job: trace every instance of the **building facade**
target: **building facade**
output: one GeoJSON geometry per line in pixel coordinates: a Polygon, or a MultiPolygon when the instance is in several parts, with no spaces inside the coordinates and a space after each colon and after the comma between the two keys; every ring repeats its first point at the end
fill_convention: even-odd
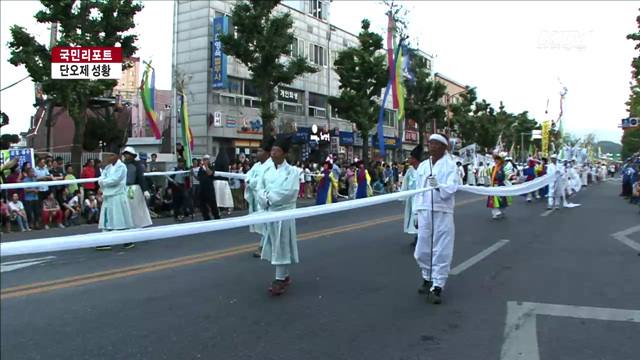
{"type": "Polygon", "coordinates": [[[137,57],[133,57],[129,59],[132,63],[132,67],[123,71],[120,79],[117,86],[114,89],[113,93],[117,95],[121,95],[123,100],[133,100],[139,92],[140,80],[140,59],[137,57]]]}
{"type": "MultiPolygon", "coordinates": [[[[194,138],[194,154],[217,154],[220,149],[226,149],[231,157],[240,155],[249,156],[256,151],[263,136],[263,128],[259,113],[259,98],[248,80],[250,75],[246,67],[231,57],[226,57],[215,37],[218,33],[234,29],[229,16],[236,1],[211,0],[207,1],[176,1],[174,20],[174,63],[181,72],[188,74],[190,80],[187,85],[189,105],[189,119],[194,138]]],[[[332,66],[339,52],[350,46],[358,46],[357,36],[330,24],[330,1],[314,0],[284,1],[275,9],[280,12],[290,12],[294,21],[294,31],[296,38],[292,46],[292,56],[304,56],[319,69],[317,73],[301,76],[289,86],[277,88],[277,100],[275,106],[278,113],[274,126],[279,132],[295,132],[293,158],[297,160],[322,161],[330,152],[347,161],[361,157],[364,140],[348,119],[342,118],[328,103],[328,96],[339,96],[339,79],[332,66]]],[[[384,139],[387,152],[386,160],[399,160],[402,156],[402,133],[404,126],[397,121],[397,111],[393,110],[390,97],[385,105],[384,128],[384,139]]],[[[377,148],[377,138],[369,138],[371,160],[376,158],[377,148]]]]}

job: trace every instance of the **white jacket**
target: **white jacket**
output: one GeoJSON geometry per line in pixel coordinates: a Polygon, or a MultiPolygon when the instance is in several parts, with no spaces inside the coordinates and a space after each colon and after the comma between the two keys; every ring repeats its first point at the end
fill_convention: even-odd
{"type": "MultiPolygon", "coordinates": [[[[413,213],[422,210],[431,210],[449,213],[453,213],[455,204],[455,196],[459,183],[457,168],[456,164],[447,152],[445,155],[433,165],[433,173],[439,185],[438,190],[428,191],[424,192],[415,196],[413,207],[413,213]],[[433,193],[433,209],[431,208],[432,198],[433,193]]],[[[419,165],[416,174],[417,181],[416,189],[422,189],[429,187],[429,178],[431,175],[431,162],[428,158],[419,165]]]]}

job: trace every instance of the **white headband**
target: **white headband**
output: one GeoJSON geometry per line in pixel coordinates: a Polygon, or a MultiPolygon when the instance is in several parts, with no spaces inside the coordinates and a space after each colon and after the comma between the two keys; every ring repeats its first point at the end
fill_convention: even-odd
{"type": "Polygon", "coordinates": [[[439,134],[434,134],[429,137],[429,141],[434,140],[438,141],[442,143],[446,146],[447,146],[448,148],[449,144],[445,137],[439,134]]]}

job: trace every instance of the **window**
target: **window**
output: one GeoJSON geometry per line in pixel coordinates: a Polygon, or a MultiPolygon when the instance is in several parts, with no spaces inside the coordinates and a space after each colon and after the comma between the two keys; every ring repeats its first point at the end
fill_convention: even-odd
{"type": "Polygon", "coordinates": [[[331,51],[331,55],[330,62],[332,67],[333,67],[336,60],[338,56],[338,52],[336,51],[331,51]]]}
{"type": "Polygon", "coordinates": [[[338,113],[336,108],[332,106],[331,107],[331,118],[338,119],[342,119],[338,113]]]}
{"type": "Polygon", "coordinates": [[[293,57],[304,57],[305,55],[305,44],[304,40],[298,38],[294,38],[294,42],[290,45],[291,55],[293,57]]]}
{"type": "Polygon", "coordinates": [[[321,20],[327,20],[328,11],[328,7],[326,3],[322,0],[309,0],[309,14],[316,18],[320,19],[321,20]]]}
{"type": "Polygon", "coordinates": [[[132,80],[130,83],[129,81],[129,86],[132,86],[130,87],[134,86],[134,82],[132,80]]]}
{"type": "Polygon", "coordinates": [[[290,114],[301,115],[302,115],[303,111],[303,109],[302,105],[293,104],[281,102],[278,102],[278,111],[290,114]]]}
{"type": "Polygon", "coordinates": [[[132,78],[135,74],[134,71],[130,71],[130,74],[129,74],[132,78]]]}
{"type": "Polygon", "coordinates": [[[220,99],[221,97],[221,103],[224,104],[231,105],[235,105],[236,103],[236,99],[234,96],[230,96],[221,94],[220,99]]]}
{"type": "Polygon", "coordinates": [[[242,95],[243,93],[243,80],[238,78],[231,77],[227,77],[227,88],[224,90],[229,93],[234,94],[242,95]]]}
{"type": "Polygon", "coordinates": [[[254,97],[258,97],[258,93],[256,88],[251,84],[249,80],[245,80],[244,89],[244,95],[247,96],[254,97]]]}
{"type": "Polygon", "coordinates": [[[430,59],[425,59],[426,61],[426,69],[429,71],[431,71],[431,68],[432,64],[430,59]]]}
{"type": "Polygon", "coordinates": [[[326,118],[326,97],[319,94],[309,93],[309,111],[308,113],[310,117],[326,118]]]}
{"type": "Polygon", "coordinates": [[[327,66],[327,58],[328,54],[327,49],[321,46],[309,43],[309,58],[310,62],[320,66],[327,66]]]}
{"type": "Polygon", "coordinates": [[[388,127],[392,127],[395,128],[396,126],[397,115],[395,111],[391,111],[386,109],[385,110],[383,121],[383,125],[388,127]]]}

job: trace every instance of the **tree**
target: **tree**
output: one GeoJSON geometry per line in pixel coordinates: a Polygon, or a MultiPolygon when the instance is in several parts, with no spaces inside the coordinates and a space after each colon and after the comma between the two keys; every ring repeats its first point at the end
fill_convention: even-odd
{"type": "MultiPolygon", "coordinates": [[[[640,55],[632,59],[632,78],[630,99],[627,103],[629,116],[631,117],[640,117],[640,55]]],[[[626,130],[625,131],[622,138],[622,144],[623,146],[621,154],[624,158],[628,157],[640,150],[640,126],[639,128],[626,130]]],[[[640,16],[637,16],[636,20],[638,25],[638,32],[627,35],[627,39],[636,42],[635,50],[640,50],[640,16]]]]}
{"type": "MultiPolygon", "coordinates": [[[[122,47],[123,60],[130,58],[138,48],[134,45],[138,35],[123,35],[135,27],[134,16],[142,9],[142,5],[131,0],[40,0],[45,9],[38,12],[35,16],[38,23],[49,24],[60,23],[59,38],[55,46],[66,47],[78,46],[87,47],[122,47]]],[[[51,49],[40,43],[23,27],[15,25],[11,27],[12,40],[7,44],[12,53],[9,62],[15,66],[24,65],[34,82],[42,84],[43,92],[51,96],[67,110],[74,123],[74,135],[72,149],[72,163],[79,171],[87,123],[87,109],[92,98],[103,96],[117,86],[117,80],[100,80],[96,81],[78,80],[51,80],[51,49]]],[[[131,64],[124,62],[122,68],[127,69],[131,64]]]]}
{"type": "MultiPolygon", "coordinates": [[[[418,126],[419,138],[419,144],[424,145],[424,135],[427,129],[427,124],[431,123],[432,119],[441,119],[445,117],[446,107],[439,102],[446,93],[446,85],[441,82],[432,80],[430,73],[427,70],[424,62],[417,61],[414,56],[414,61],[411,62],[411,70],[415,76],[413,85],[408,83],[405,85],[406,91],[405,111],[406,117],[416,121],[418,126]]],[[[433,133],[433,126],[431,130],[433,133]]]]}
{"type": "Polygon", "coordinates": [[[274,122],[277,114],[272,105],[276,99],[276,89],[280,84],[289,85],[299,76],[309,73],[314,73],[319,70],[300,55],[285,62],[281,61],[281,55],[291,55],[291,47],[296,37],[292,31],[293,20],[289,12],[278,13],[274,14],[274,10],[281,0],[250,0],[241,2],[233,7],[231,17],[235,30],[235,34],[220,35],[219,39],[223,46],[224,53],[234,57],[246,66],[250,72],[251,82],[255,88],[260,99],[260,112],[263,124],[263,133],[266,140],[274,131],[274,122]]]}
{"type": "Polygon", "coordinates": [[[21,140],[20,136],[15,134],[2,134],[0,137],[0,144],[1,144],[0,148],[1,150],[5,150],[9,149],[12,144],[19,143],[21,140]]]}
{"type": "MultiPolygon", "coordinates": [[[[357,47],[350,47],[339,52],[334,64],[335,70],[340,80],[340,93],[338,97],[333,97],[329,99],[331,106],[335,108],[339,114],[355,124],[363,139],[363,161],[368,167],[368,141],[371,131],[377,123],[381,107],[381,97],[382,89],[386,87],[389,77],[388,69],[385,60],[386,55],[383,50],[383,40],[381,36],[370,31],[370,20],[364,19],[361,26],[362,30],[358,36],[359,43],[357,47]]],[[[383,142],[383,134],[378,134],[383,142]]]]}
{"type": "Polygon", "coordinates": [[[477,143],[476,128],[475,118],[472,115],[474,103],[477,101],[477,96],[474,88],[470,88],[466,91],[458,95],[459,102],[450,104],[450,113],[452,125],[458,135],[462,138],[463,144],[470,144],[477,143]]]}

